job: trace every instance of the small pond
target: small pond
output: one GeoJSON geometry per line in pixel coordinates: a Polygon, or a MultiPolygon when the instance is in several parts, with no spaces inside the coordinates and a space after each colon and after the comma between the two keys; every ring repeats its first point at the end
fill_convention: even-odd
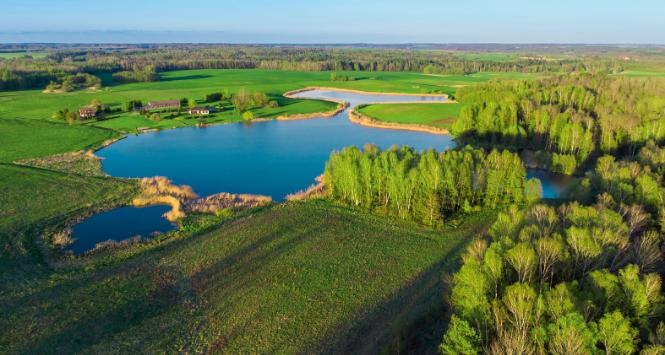
{"type": "Polygon", "coordinates": [[[70,249],[76,253],[82,253],[92,249],[99,243],[109,240],[118,241],[126,240],[136,236],[148,237],[155,233],[164,233],[175,229],[174,225],[161,216],[170,210],[170,206],[152,206],[150,207],[123,207],[95,215],[72,227],[72,235],[74,242],[70,249]]]}
{"type": "Polygon", "coordinates": [[[561,196],[575,179],[574,177],[560,174],[556,174],[542,170],[527,170],[527,176],[529,179],[533,178],[537,178],[541,180],[543,193],[543,198],[548,199],[553,199],[561,197],[561,196]]]}

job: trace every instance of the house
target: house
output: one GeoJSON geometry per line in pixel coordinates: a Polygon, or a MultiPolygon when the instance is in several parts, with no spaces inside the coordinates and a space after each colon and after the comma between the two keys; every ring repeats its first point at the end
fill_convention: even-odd
{"type": "Polygon", "coordinates": [[[97,107],[87,106],[85,107],[81,107],[79,110],[79,117],[84,118],[95,118],[97,115],[97,107]]]}
{"type": "Polygon", "coordinates": [[[180,101],[178,100],[165,100],[161,101],[154,101],[148,102],[144,109],[149,111],[152,110],[178,109],[180,108],[180,101]]]}
{"type": "Polygon", "coordinates": [[[189,114],[192,115],[208,115],[211,113],[211,109],[207,107],[194,107],[189,110],[189,114]]]}

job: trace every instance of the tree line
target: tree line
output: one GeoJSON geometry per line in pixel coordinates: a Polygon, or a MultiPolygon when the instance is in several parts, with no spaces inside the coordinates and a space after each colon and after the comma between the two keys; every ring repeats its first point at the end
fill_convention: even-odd
{"type": "Polygon", "coordinates": [[[534,81],[495,81],[472,87],[462,88],[457,95],[460,100],[467,104],[452,127],[452,132],[466,143],[492,144],[521,149],[530,149],[547,153],[540,155],[539,165],[564,173],[571,173],[580,165],[588,161],[590,157],[624,151],[635,151],[649,140],[665,140],[665,84],[662,80],[612,77],[604,75],[568,75],[534,81]]]}
{"type": "Polygon", "coordinates": [[[432,150],[420,153],[409,147],[395,147],[382,151],[372,145],[368,145],[362,150],[352,146],[332,154],[325,168],[324,181],[331,198],[347,204],[377,211],[430,225],[440,224],[446,216],[462,210],[470,211],[475,206],[497,207],[504,204],[519,203],[540,198],[540,182],[536,180],[527,182],[525,169],[518,155],[507,151],[500,152],[495,150],[488,153],[479,149],[467,149],[453,150],[440,153],[432,150]]]}

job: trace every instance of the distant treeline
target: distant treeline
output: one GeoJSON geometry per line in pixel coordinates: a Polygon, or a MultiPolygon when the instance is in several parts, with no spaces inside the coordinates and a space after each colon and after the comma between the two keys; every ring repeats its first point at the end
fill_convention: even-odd
{"type": "Polygon", "coordinates": [[[136,68],[132,70],[125,71],[121,71],[113,74],[113,79],[118,82],[124,83],[139,82],[152,82],[159,81],[160,78],[154,66],[150,65],[141,68],[136,68]]]}
{"type": "Polygon", "coordinates": [[[657,79],[634,79],[600,75],[570,75],[534,81],[496,81],[472,87],[459,89],[458,98],[467,104],[452,127],[452,132],[466,142],[530,149],[549,153],[534,156],[536,160],[550,160],[539,164],[549,165],[557,172],[572,173],[578,165],[587,161],[591,156],[623,150],[636,150],[651,139],[659,141],[665,139],[665,82],[657,79]]]}
{"type": "Polygon", "coordinates": [[[461,210],[469,211],[476,206],[495,207],[502,204],[519,203],[540,198],[541,189],[538,180],[527,182],[525,169],[518,155],[506,151],[500,152],[468,149],[454,150],[441,153],[430,151],[420,153],[409,147],[393,148],[381,152],[376,146],[368,145],[363,151],[351,146],[331,155],[325,170],[324,180],[332,198],[345,203],[383,212],[400,218],[413,220],[435,226],[446,216],[461,210]]]}
{"type": "Polygon", "coordinates": [[[483,57],[467,59],[461,54],[452,52],[393,49],[309,48],[258,47],[254,46],[186,47],[181,46],[165,47],[161,46],[154,48],[101,49],[70,49],[53,52],[43,59],[19,58],[0,60],[0,90],[15,90],[31,88],[43,88],[48,82],[60,79],[62,75],[83,72],[92,74],[105,73],[116,73],[115,78],[120,81],[154,81],[157,72],[192,69],[263,69],[305,71],[357,71],[380,72],[416,72],[446,74],[465,74],[488,71],[503,72],[617,72],[622,70],[621,63],[611,58],[583,57],[572,59],[555,59],[535,56],[525,57],[514,56],[501,60],[483,57]]]}

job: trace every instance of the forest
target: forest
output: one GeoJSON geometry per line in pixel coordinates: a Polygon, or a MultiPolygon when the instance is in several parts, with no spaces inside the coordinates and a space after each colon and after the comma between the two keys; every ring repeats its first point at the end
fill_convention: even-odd
{"type": "Polygon", "coordinates": [[[427,74],[468,74],[482,72],[524,72],[528,73],[565,72],[618,73],[623,70],[624,64],[612,58],[582,57],[560,57],[555,59],[544,56],[508,56],[504,59],[488,58],[468,58],[461,54],[449,51],[357,48],[272,47],[250,46],[191,46],[173,45],[154,48],[129,47],[125,49],[111,48],[69,48],[52,51],[46,58],[38,59],[23,57],[8,59],[0,59],[0,90],[17,90],[42,88],[51,81],[59,81],[67,74],[86,73],[96,75],[103,73],[114,73],[113,77],[120,82],[155,81],[157,72],[191,69],[263,69],[303,71],[419,72],[427,74]]]}
{"type": "Polygon", "coordinates": [[[625,78],[602,75],[579,74],[531,81],[496,81],[459,90],[457,98],[467,104],[452,127],[452,132],[464,142],[489,145],[500,145],[511,148],[537,151],[533,158],[539,166],[551,169],[556,172],[571,174],[593,158],[603,154],[627,153],[633,154],[650,139],[661,141],[665,138],[665,84],[659,79],[625,78]]]}
{"type": "Polygon", "coordinates": [[[633,354],[638,348],[645,348],[655,354],[665,350],[665,325],[662,321],[661,278],[658,273],[662,255],[657,234],[635,220],[633,215],[623,215],[604,202],[588,207],[576,203],[564,204],[557,208],[540,204],[524,210],[513,208],[501,214],[489,232],[489,237],[473,242],[466,253],[463,266],[454,276],[451,301],[455,311],[441,345],[442,352],[450,354],[481,352],[526,354],[541,353],[570,354],[605,352],[609,354],[633,354]]]}
{"type": "Polygon", "coordinates": [[[536,200],[540,197],[541,189],[539,180],[527,181],[525,169],[518,155],[505,150],[501,152],[494,150],[488,153],[482,150],[465,149],[442,152],[429,151],[420,153],[409,147],[396,147],[383,151],[372,145],[367,145],[362,151],[354,146],[332,154],[325,168],[324,181],[330,195],[334,199],[350,205],[378,211],[404,219],[414,220],[429,225],[440,225],[447,216],[460,211],[471,212],[472,208],[479,206],[494,208],[500,205],[536,200]]]}

